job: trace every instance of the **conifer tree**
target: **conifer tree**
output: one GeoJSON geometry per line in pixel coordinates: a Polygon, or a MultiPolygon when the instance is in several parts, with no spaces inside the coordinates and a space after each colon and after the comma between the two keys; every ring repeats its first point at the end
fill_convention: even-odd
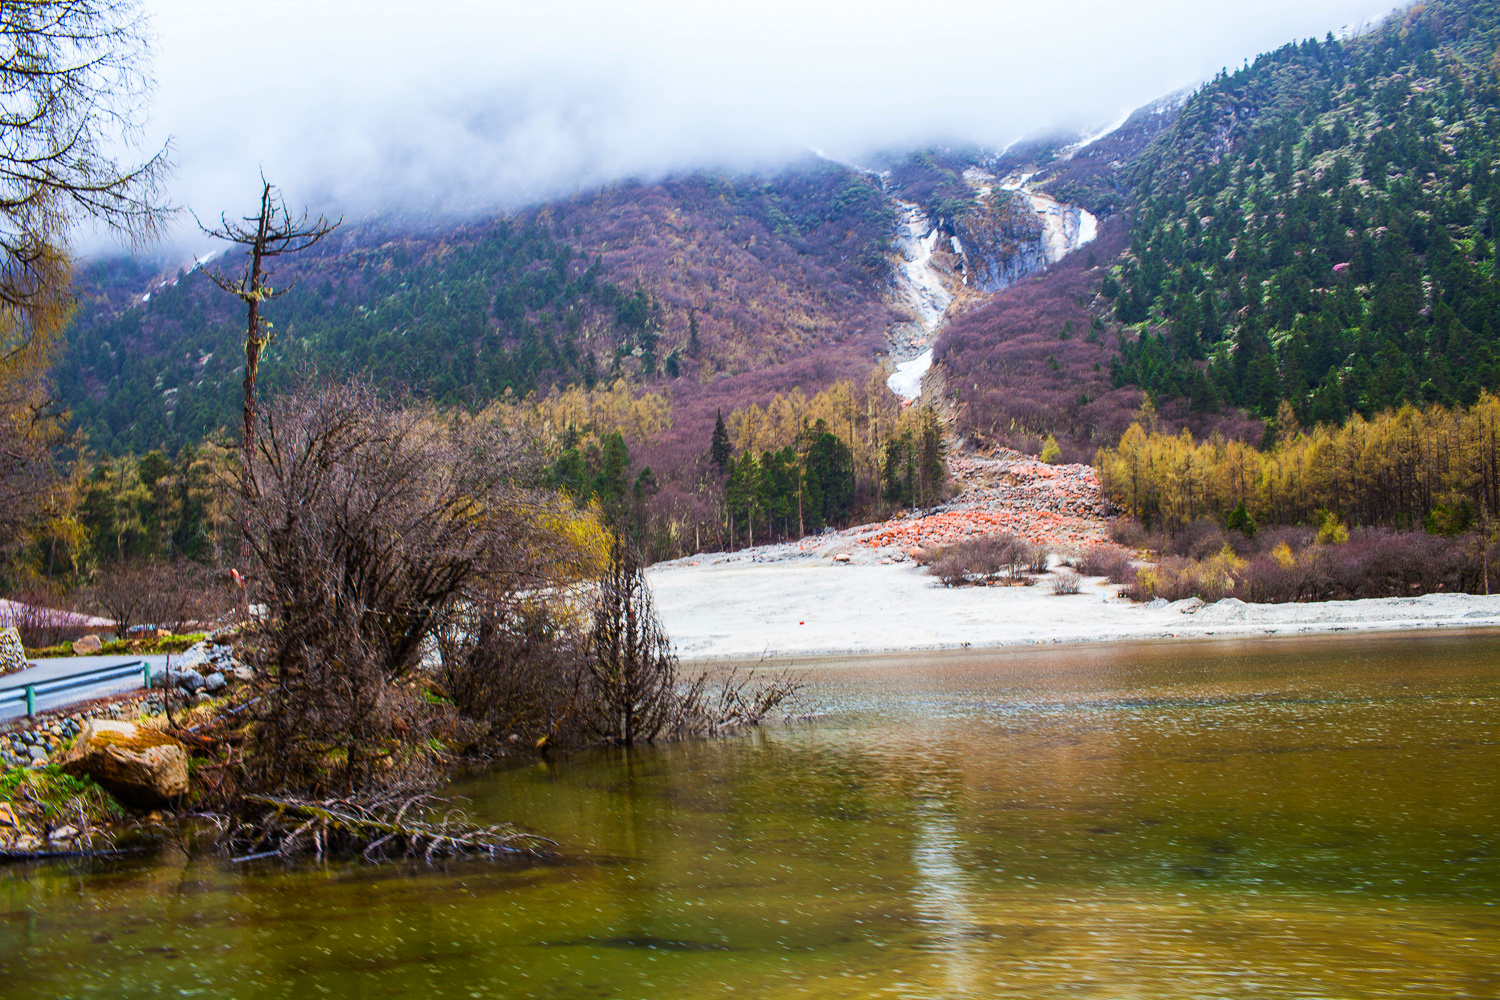
{"type": "Polygon", "coordinates": [[[710,458],[719,471],[721,475],[727,472],[729,462],[732,456],[732,447],[727,430],[722,417],[722,410],[718,410],[716,423],[712,436],[710,450],[710,458]]]}

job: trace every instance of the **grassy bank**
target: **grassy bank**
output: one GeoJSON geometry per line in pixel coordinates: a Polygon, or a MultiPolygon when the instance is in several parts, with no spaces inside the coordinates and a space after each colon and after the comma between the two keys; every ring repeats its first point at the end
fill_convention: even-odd
{"type": "Polygon", "coordinates": [[[0,773],[0,857],[31,854],[41,852],[98,849],[109,845],[100,843],[101,834],[126,815],[109,794],[88,778],[74,778],[51,765],[40,768],[12,768],[0,773]]]}
{"type": "MultiPolygon", "coordinates": [[[[191,633],[160,638],[117,640],[103,643],[98,655],[159,655],[180,653],[208,637],[206,633],[191,633]]],[[[40,659],[76,656],[72,644],[66,642],[51,646],[26,649],[27,659],[40,659]]]]}

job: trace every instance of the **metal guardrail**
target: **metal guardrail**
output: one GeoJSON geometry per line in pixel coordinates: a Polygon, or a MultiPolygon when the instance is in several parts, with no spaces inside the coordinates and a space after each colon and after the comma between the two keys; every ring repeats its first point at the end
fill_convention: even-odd
{"type": "Polygon", "coordinates": [[[27,715],[35,715],[37,702],[39,698],[93,685],[112,680],[120,680],[139,675],[145,688],[151,689],[151,666],[146,660],[137,660],[99,668],[66,677],[29,684],[12,685],[8,687],[0,686],[0,707],[13,703],[24,704],[27,715]]]}

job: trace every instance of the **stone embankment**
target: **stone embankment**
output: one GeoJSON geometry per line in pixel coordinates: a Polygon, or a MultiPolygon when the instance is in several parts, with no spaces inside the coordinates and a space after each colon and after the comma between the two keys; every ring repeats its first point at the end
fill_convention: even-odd
{"type": "MultiPolygon", "coordinates": [[[[108,699],[86,706],[42,714],[34,720],[20,719],[9,730],[0,730],[0,767],[45,766],[61,748],[75,739],[90,720],[132,721],[162,715],[165,710],[163,693],[156,691],[108,699]]],[[[167,679],[186,703],[202,702],[223,695],[234,681],[249,680],[249,669],[234,659],[232,646],[205,640],[170,660],[167,679]]]]}
{"type": "Polygon", "coordinates": [[[85,724],[92,720],[134,720],[162,715],[164,711],[163,697],[159,693],[112,699],[76,711],[64,713],[45,713],[32,723],[22,720],[21,727],[0,733],[0,767],[28,766],[44,766],[61,749],[79,735],[85,724]]]}
{"type": "Polygon", "coordinates": [[[19,632],[15,627],[0,628],[0,676],[25,669],[28,664],[19,632]]]}

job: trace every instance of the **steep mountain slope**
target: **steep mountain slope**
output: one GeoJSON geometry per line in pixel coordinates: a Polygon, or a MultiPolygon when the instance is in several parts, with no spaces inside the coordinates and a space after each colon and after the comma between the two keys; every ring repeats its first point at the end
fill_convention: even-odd
{"type": "MultiPolygon", "coordinates": [[[[952,405],[958,429],[969,442],[1039,452],[1048,436],[1057,438],[1065,461],[1088,461],[1101,443],[1113,443],[1144,399],[1139,388],[1113,385],[1110,374],[1121,324],[1109,313],[1110,301],[1104,297],[1109,271],[1129,246],[1128,225],[1118,214],[1131,195],[1131,172],[1138,156],[1175,121],[1184,99],[1174,96],[1141,109],[1103,131],[1084,137],[1052,137],[1020,143],[997,155],[925,164],[922,177],[912,179],[912,165],[896,178],[927,181],[918,189],[934,209],[948,212],[943,222],[968,252],[958,264],[967,288],[936,341],[934,378],[952,405]]],[[[1168,404],[1168,419],[1187,416],[1168,404]]]]}
{"type": "MultiPolygon", "coordinates": [[[[935,337],[944,323],[1094,238],[1094,216],[1039,192],[1019,172],[997,180],[993,153],[926,151],[899,158],[879,172],[812,159],[774,177],[689,176],[650,184],[621,184],[498,219],[421,232],[373,223],[344,226],[332,241],[282,267],[273,284],[289,291],[266,307],[277,334],[262,370],[264,391],[271,395],[303,371],[362,372],[382,384],[447,403],[478,406],[494,399],[625,380],[633,392],[661,392],[670,403],[670,418],[627,442],[633,456],[667,482],[695,478],[718,411],[728,413],[795,388],[811,395],[841,380],[865,383],[890,360],[903,368],[892,384],[907,400],[920,396],[935,337]]],[[[163,279],[133,261],[112,261],[92,266],[58,385],[94,447],[106,452],[169,450],[237,424],[242,315],[196,266],[163,279]]]]}
{"type": "Polygon", "coordinates": [[[1137,329],[1122,341],[1114,384],[1140,386],[1159,400],[1181,398],[1203,412],[1236,405],[1270,419],[1286,399],[1302,423],[1331,421],[1408,402],[1472,403],[1481,389],[1500,387],[1500,286],[1496,285],[1492,242],[1500,198],[1500,81],[1496,56],[1500,20],[1493,2],[1435,0],[1394,15],[1368,36],[1291,44],[1201,88],[1139,164],[1130,254],[1118,271],[1117,318],[1137,329]]]}

